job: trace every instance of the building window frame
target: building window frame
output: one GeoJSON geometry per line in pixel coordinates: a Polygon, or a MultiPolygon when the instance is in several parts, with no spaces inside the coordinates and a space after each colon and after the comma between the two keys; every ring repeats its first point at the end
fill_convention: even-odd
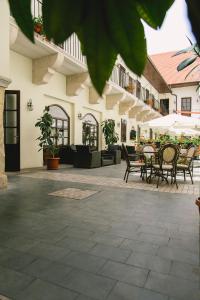
{"type": "Polygon", "coordinates": [[[190,97],[182,97],[181,100],[181,114],[187,116],[191,116],[192,104],[192,98],[190,97]]]}
{"type": "Polygon", "coordinates": [[[88,113],[84,115],[82,119],[83,120],[82,125],[82,141],[83,145],[88,145],[94,150],[98,150],[99,140],[99,123],[93,114],[89,113],[88,113]]]}
{"type": "Polygon", "coordinates": [[[70,118],[69,116],[63,107],[57,104],[48,105],[50,110],[49,113],[51,114],[53,119],[52,134],[57,136],[59,137],[55,139],[55,145],[58,146],[65,146],[70,144],[70,118]],[[53,107],[54,107],[61,110],[63,115],[63,117],[59,117],[55,115],[53,115],[51,111],[53,107]]]}

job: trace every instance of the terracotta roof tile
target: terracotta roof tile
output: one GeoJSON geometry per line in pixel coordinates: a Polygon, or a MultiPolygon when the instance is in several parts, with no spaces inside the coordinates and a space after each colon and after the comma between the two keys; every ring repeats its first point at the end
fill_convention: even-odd
{"type": "Polygon", "coordinates": [[[198,63],[200,64],[200,58],[198,58],[196,62],[189,66],[185,69],[179,72],[177,70],[177,66],[185,59],[189,57],[191,57],[192,53],[186,53],[176,56],[172,57],[175,52],[166,52],[168,53],[163,53],[152,55],[150,57],[153,62],[166,81],[169,85],[177,84],[190,83],[199,82],[200,80],[200,70],[198,70],[198,68],[193,72],[185,79],[186,76],[191,69],[198,63]]]}

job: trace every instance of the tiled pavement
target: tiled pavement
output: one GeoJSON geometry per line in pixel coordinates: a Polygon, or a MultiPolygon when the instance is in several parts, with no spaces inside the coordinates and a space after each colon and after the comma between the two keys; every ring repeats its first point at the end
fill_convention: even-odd
{"type": "Polygon", "coordinates": [[[128,186],[121,181],[124,165],[90,170],[80,170],[69,168],[54,172],[33,172],[27,173],[22,176],[14,175],[10,177],[8,190],[0,191],[0,300],[3,296],[15,300],[64,300],[68,299],[83,300],[200,300],[199,237],[199,218],[198,211],[194,204],[194,195],[197,191],[199,185],[195,186],[196,191],[189,189],[174,193],[170,190],[161,193],[164,184],[157,190],[137,188],[145,184],[139,182],[139,179],[131,178],[128,186]],[[83,191],[88,190],[95,193],[80,201],[75,201],[71,198],[55,196],[51,193],[68,189],[77,189],[80,196],[83,191]]]}
{"type": "MultiPolygon", "coordinates": [[[[185,183],[183,181],[179,181],[178,190],[175,185],[167,184],[166,183],[162,184],[157,188],[155,183],[149,184],[137,177],[139,176],[134,176],[134,180],[131,180],[131,175],[128,183],[124,182],[121,178],[115,178],[103,176],[98,176],[84,175],[69,173],[61,173],[57,172],[52,174],[52,172],[42,171],[44,172],[37,172],[29,174],[23,174],[22,176],[26,177],[35,178],[45,179],[59,181],[74,182],[102,186],[106,186],[116,188],[136,189],[143,190],[158,192],[177,193],[189,194],[198,195],[199,191],[199,183],[193,185],[189,182],[185,183]]],[[[62,195],[62,190],[61,193],[62,195]]],[[[59,192],[58,195],[59,197],[59,192]]],[[[74,197],[69,197],[72,198],[74,197]]]]}

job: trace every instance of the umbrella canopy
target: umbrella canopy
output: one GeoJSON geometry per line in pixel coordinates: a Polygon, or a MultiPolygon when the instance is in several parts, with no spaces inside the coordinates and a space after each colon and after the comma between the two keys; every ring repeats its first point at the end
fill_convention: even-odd
{"type": "Polygon", "coordinates": [[[177,128],[172,128],[174,127],[170,128],[167,132],[168,133],[175,136],[200,136],[200,131],[186,128],[185,129],[177,128]]]}
{"type": "Polygon", "coordinates": [[[200,119],[194,118],[176,114],[169,114],[169,115],[154,119],[150,121],[144,123],[141,125],[154,129],[159,129],[165,128],[163,129],[168,129],[172,127],[177,128],[200,128],[200,119]]]}

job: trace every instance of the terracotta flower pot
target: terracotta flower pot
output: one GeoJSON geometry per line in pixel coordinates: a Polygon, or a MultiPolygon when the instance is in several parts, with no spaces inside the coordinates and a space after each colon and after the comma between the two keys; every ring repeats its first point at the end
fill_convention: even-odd
{"type": "Polygon", "coordinates": [[[35,32],[39,34],[43,33],[42,32],[43,27],[42,24],[41,24],[37,23],[39,24],[35,24],[34,29],[35,32]]]}
{"type": "Polygon", "coordinates": [[[47,169],[50,170],[57,170],[59,166],[59,162],[60,158],[56,158],[58,157],[54,158],[48,158],[47,161],[47,169]]]}
{"type": "Polygon", "coordinates": [[[195,204],[198,206],[199,210],[199,214],[200,212],[200,197],[197,199],[196,198],[195,204]]]}

